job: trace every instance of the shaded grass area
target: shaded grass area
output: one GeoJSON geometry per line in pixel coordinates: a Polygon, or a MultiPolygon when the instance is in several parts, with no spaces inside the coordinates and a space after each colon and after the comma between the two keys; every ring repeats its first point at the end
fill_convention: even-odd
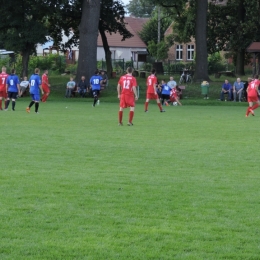
{"type": "MultiPolygon", "coordinates": [[[[256,137],[260,124],[257,116],[244,119],[245,107],[192,106],[168,107],[166,113],[159,113],[158,108],[154,103],[150,104],[148,113],[143,113],[143,104],[137,104],[133,127],[117,127],[117,104],[104,103],[93,109],[87,99],[82,99],[78,102],[71,100],[51,101],[40,105],[40,114],[25,114],[26,100],[19,99],[16,112],[1,112],[2,122],[2,137],[8,140],[8,148],[1,145],[1,151],[4,156],[4,167],[0,175],[0,194],[1,238],[0,259],[259,259],[259,236],[260,216],[258,163],[259,151],[255,149],[256,137]]],[[[127,122],[127,111],[123,121],[127,122]]]]}

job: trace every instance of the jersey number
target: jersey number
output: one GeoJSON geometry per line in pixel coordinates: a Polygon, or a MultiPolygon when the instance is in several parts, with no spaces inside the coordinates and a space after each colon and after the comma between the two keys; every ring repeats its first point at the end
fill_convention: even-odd
{"type": "Polygon", "coordinates": [[[35,84],[35,80],[31,80],[31,86],[34,86],[35,84]]]}
{"type": "Polygon", "coordinates": [[[124,90],[125,89],[129,89],[130,87],[130,80],[124,80],[123,85],[124,90]]]}
{"type": "Polygon", "coordinates": [[[93,79],[94,84],[97,85],[99,84],[99,79],[93,79]]]}
{"type": "Polygon", "coordinates": [[[2,84],[6,83],[5,82],[5,78],[2,78],[2,84]]]}

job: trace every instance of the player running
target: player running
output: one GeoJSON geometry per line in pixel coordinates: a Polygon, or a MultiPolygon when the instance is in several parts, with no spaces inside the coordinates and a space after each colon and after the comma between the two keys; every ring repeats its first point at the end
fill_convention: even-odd
{"type": "Polygon", "coordinates": [[[258,108],[260,104],[258,95],[258,90],[260,82],[258,79],[258,75],[255,75],[253,80],[250,82],[249,83],[247,90],[247,95],[249,106],[246,111],[246,117],[248,117],[250,113],[254,116],[254,110],[258,108]]]}
{"type": "Polygon", "coordinates": [[[117,87],[118,97],[120,101],[120,107],[118,117],[119,115],[119,126],[123,125],[122,121],[123,117],[123,109],[129,107],[130,107],[128,126],[133,126],[132,119],[133,121],[135,105],[135,100],[138,100],[137,91],[136,92],[137,83],[136,78],[132,76],[133,69],[129,66],[127,69],[127,74],[123,76],[120,77],[117,87]]]}
{"type": "Polygon", "coordinates": [[[151,72],[151,74],[147,79],[146,86],[147,84],[147,90],[145,106],[145,112],[148,112],[148,108],[149,100],[152,99],[156,100],[158,106],[160,110],[160,112],[166,112],[163,109],[161,104],[157,93],[156,88],[158,81],[156,75],[155,76],[156,72],[154,68],[151,72]]]}
{"type": "Polygon", "coordinates": [[[41,89],[41,93],[44,94],[41,84],[41,79],[39,75],[40,71],[37,67],[34,74],[32,74],[29,80],[30,86],[30,93],[32,100],[29,105],[26,109],[26,112],[29,113],[30,113],[30,109],[35,103],[35,113],[39,114],[38,113],[40,97],[40,92],[39,92],[41,89]]]}
{"type": "Polygon", "coordinates": [[[101,75],[99,75],[99,71],[97,70],[96,70],[94,75],[91,77],[90,82],[91,87],[93,96],[94,97],[94,101],[92,106],[95,107],[96,103],[99,104],[98,99],[100,92],[102,81],[103,79],[101,75]]]}
{"type": "MultiPolygon", "coordinates": [[[[2,73],[0,73],[0,110],[3,110],[2,105],[2,104],[3,98],[6,104],[7,95],[6,86],[7,77],[9,76],[6,72],[6,67],[3,66],[2,69],[2,73]]],[[[4,108],[6,105],[5,103],[4,108]]]]}

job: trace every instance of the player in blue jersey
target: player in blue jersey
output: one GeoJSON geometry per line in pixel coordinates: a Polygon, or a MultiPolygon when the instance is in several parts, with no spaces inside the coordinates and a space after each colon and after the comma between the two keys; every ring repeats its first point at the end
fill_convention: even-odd
{"type": "Polygon", "coordinates": [[[96,103],[98,102],[99,105],[99,101],[98,99],[101,87],[102,81],[103,79],[101,75],[99,75],[99,71],[97,70],[96,70],[94,75],[91,77],[90,82],[91,87],[93,96],[94,97],[94,101],[92,106],[95,107],[96,103]]]}
{"type": "Polygon", "coordinates": [[[9,103],[10,103],[10,99],[12,99],[12,111],[15,111],[15,106],[17,97],[20,93],[20,83],[19,79],[17,75],[15,75],[15,69],[13,69],[12,68],[11,73],[8,77],[6,83],[6,87],[8,95],[8,97],[6,103],[5,111],[9,110],[8,109],[9,103]]]}
{"type": "Polygon", "coordinates": [[[34,74],[32,74],[29,80],[30,86],[30,93],[32,100],[27,108],[26,107],[26,112],[29,113],[30,113],[30,109],[35,103],[35,113],[38,113],[40,97],[40,91],[41,89],[41,93],[44,94],[41,84],[41,78],[39,75],[40,71],[37,67],[34,74]]]}
{"type": "Polygon", "coordinates": [[[164,80],[162,80],[161,83],[161,104],[164,105],[164,104],[168,106],[167,100],[171,99],[170,98],[170,93],[172,89],[169,85],[168,86],[164,80]]]}

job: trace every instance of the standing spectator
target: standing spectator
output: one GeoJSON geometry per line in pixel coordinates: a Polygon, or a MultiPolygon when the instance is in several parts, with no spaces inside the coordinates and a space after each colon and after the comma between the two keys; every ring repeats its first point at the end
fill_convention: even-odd
{"type": "Polygon", "coordinates": [[[228,99],[230,102],[231,98],[231,94],[232,96],[231,90],[232,92],[232,87],[230,83],[229,83],[227,79],[226,79],[223,85],[222,86],[221,94],[220,96],[220,100],[223,101],[224,99],[224,95],[226,94],[228,95],[228,99]]]}
{"type": "Polygon", "coordinates": [[[171,89],[176,87],[177,85],[176,81],[174,81],[174,79],[171,75],[170,80],[167,84],[171,89]]]}
{"type": "Polygon", "coordinates": [[[85,79],[85,76],[82,76],[80,81],[79,81],[77,86],[77,90],[79,94],[82,98],[85,97],[86,93],[87,91],[88,93],[88,87],[87,83],[85,79]]]}
{"type": "Polygon", "coordinates": [[[95,107],[96,103],[98,102],[99,105],[99,101],[98,99],[100,92],[102,81],[103,79],[101,75],[99,75],[99,71],[97,69],[95,72],[95,75],[92,76],[90,80],[90,84],[92,91],[92,93],[94,98],[93,105],[91,106],[95,107]]]}
{"type": "Polygon", "coordinates": [[[108,78],[106,73],[104,73],[106,72],[102,70],[101,72],[102,82],[102,87],[104,87],[104,88],[108,86],[108,78]]]}
{"type": "Polygon", "coordinates": [[[23,95],[29,85],[29,81],[28,81],[26,76],[25,75],[24,79],[20,84],[20,97],[23,95]]]}
{"type": "Polygon", "coordinates": [[[146,82],[147,88],[146,98],[145,107],[145,112],[148,112],[148,107],[149,101],[150,99],[155,100],[156,100],[157,104],[159,108],[160,112],[166,112],[163,109],[161,104],[156,90],[156,85],[157,87],[158,82],[157,78],[155,74],[156,74],[156,70],[154,69],[152,69],[150,77],[149,75],[146,82]]]}
{"type": "Polygon", "coordinates": [[[11,75],[8,76],[6,83],[6,87],[8,94],[7,100],[6,103],[5,111],[9,110],[8,109],[9,103],[10,103],[10,99],[12,99],[12,111],[15,111],[15,106],[17,97],[20,93],[20,85],[19,87],[20,82],[18,76],[14,73],[16,72],[15,69],[12,69],[11,71],[11,75]]]}
{"type": "Polygon", "coordinates": [[[67,84],[65,97],[68,98],[70,98],[73,90],[75,88],[76,84],[74,80],[73,81],[73,77],[70,77],[70,80],[67,84]]]}
{"type": "Polygon", "coordinates": [[[239,78],[236,79],[238,80],[234,82],[233,87],[233,94],[234,100],[232,101],[236,102],[236,97],[238,94],[238,98],[239,102],[241,102],[243,90],[244,88],[244,83],[240,81],[242,80],[239,78]]]}
{"type": "Polygon", "coordinates": [[[167,85],[163,79],[161,82],[161,103],[162,105],[166,104],[164,105],[168,106],[168,104],[167,100],[171,99],[170,98],[170,93],[172,89],[173,88],[168,85],[168,83],[167,85]]]}
{"type": "Polygon", "coordinates": [[[43,75],[42,76],[42,89],[44,93],[41,100],[42,102],[46,102],[48,97],[50,93],[50,87],[51,85],[49,83],[48,74],[48,70],[45,70],[43,75]]]}
{"type": "Polygon", "coordinates": [[[133,121],[135,105],[135,100],[138,100],[137,92],[136,89],[137,85],[136,78],[132,76],[133,68],[129,67],[127,69],[127,74],[123,76],[120,77],[117,87],[118,95],[118,97],[120,101],[120,107],[118,116],[119,118],[119,126],[123,125],[122,121],[123,117],[123,109],[129,107],[130,107],[128,126],[133,126],[132,119],[133,121]]]}
{"type": "Polygon", "coordinates": [[[35,73],[32,75],[31,76],[29,80],[30,88],[30,92],[32,100],[29,105],[26,109],[26,112],[29,113],[30,113],[30,109],[35,103],[35,113],[38,113],[40,97],[40,89],[43,95],[44,93],[44,92],[41,85],[41,79],[39,75],[40,71],[37,67],[35,70],[35,73]]]}
{"type": "Polygon", "coordinates": [[[260,104],[259,98],[258,95],[258,91],[260,82],[258,78],[258,75],[255,75],[254,78],[249,84],[247,89],[247,93],[249,106],[247,109],[246,114],[246,116],[247,118],[250,112],[254,117],[254,110],[258,108],[260,104]]]}
{"type": "MultiPolygon", "coordinates": [[[[7,77],[9,76],[6,72],[6,67],[3,66],[2,69],[2,73],[0,73],[0,110],[3,110],[2,106],[2,102],[3,98],[6,104],[7,97],[7,93],[6,86],[7,77]]],[[[4,108],[6,105],[5,103],[4,108]]]]}

